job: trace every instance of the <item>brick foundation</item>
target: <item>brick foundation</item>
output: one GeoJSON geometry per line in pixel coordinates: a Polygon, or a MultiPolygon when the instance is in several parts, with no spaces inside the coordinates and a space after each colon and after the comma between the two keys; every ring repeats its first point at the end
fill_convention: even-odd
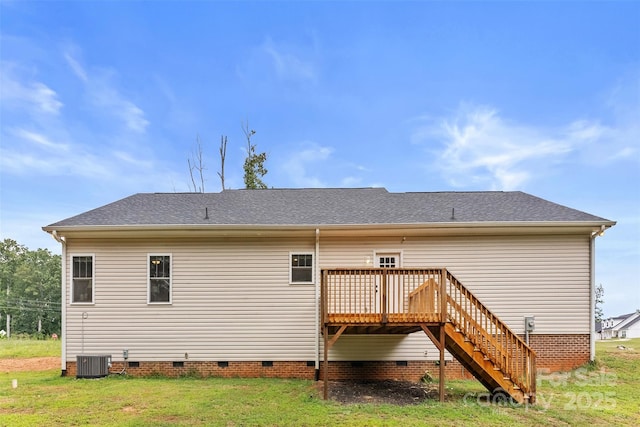
{"type": "MultiPolygon", "coordinates": [[[[127,366],[127,374],[133,376],[145,376],[160,375],[168,377],[195,375],[204,377],[293,378],[313,380],[315,376],[315,367],[313,361],[244,361],[240,362],[194,361],[179,361],[174,367],[174,361],[140,361],[137,366],[127,366]]],[[[419,381],[427,372],[432,378],[437,378],[439,374],[438,362],[432,361],[363,361],[359,362],[329,361],[329,379],[334,380],[383,380],[388,379],[412,381],[419,381]]],[[[588,333],[579,335],[530,335],[530,343],[537,355],[537,369],[554,372],[571,370],[589,361],[590,353],[590,339],[588,333]]],[[[445,363],[445,378],[450,379],[468,379],[473,378],[455,359],[445,363]]],[[[76,376],[76,361],[67,361],[65,375],[76,376]]],[[[123,362],[114,362],[109,372],[114,373],[121,372],[124,366],[123,362]]],[[[321,362],[320,378],[324,377],[321,362]]]]}
{"type": "MultiPolygon", "coordinates": [[[[127,374],[135,377],[159,375],[169,377],[176,377],[193,375],[205,377],[235,377],[258,378],[262,377],[285,378],[314,379],[315,373],[314,365],[308,367],[306,361],[272,362],[272,366],[264,366],[262,361],[225,362],[197,361],[182,361],[183,366],[176,367],[172,361],[141,361],[133,362],[139,366],[130,365],[125,369],[127,374]]],[[[76,376],[76,362],[66,362],[66,376],[76,376]]],[[[110,373],[120,373],[124,367],[124,362],[112,362],[110,373]]]]}
{"type": "MultiPolygon", "coordinates": [[[[200,361],[184,361],[181,366],[174,366],[174,362],[168,361],[150,361],[146,362],[137,362],[138,366],[128,366],[126,370],[127,375],[137,377],[159,375],[169,377],[177,377],[193,375],[204,377],[287,378],[292,378],[313,380],[315,376],[315,368],[313,362],[285,361],[274,361],[271,366],[264,366],[262,361],[229,362],[221,366],[218,362],[200,361]]],[[[427,373],[433,378],[437,378],[439,374],[439,367],[436,361],[371,361],[353,362],[329,361],[329,379],[334,380],[382,380],[391,379],[395,380],[418,381],[427,373]]],[[[457,361],[447,361],[445,365],[445,376],[449,379],[472,378],[457,361]]],[[[66,376],[76,376],[76,362],[66,362],[66,376]]],[[[118,373],[122,371],[124,366],[124,362],[113,362],[109,373],[118,373]]],[[[320,379],[324,375],[321,362],[320,379]]]]}
{"type": "Polygon", "coordinates": [[[567,371],[573,369],[586,363],[590,360],[590,334],[561,335],[542,335],[532,334],[529,341],[530,345],[536,353],[536,363],[537,369],[544,369],[552,372],[561,371],[567,371]]]}

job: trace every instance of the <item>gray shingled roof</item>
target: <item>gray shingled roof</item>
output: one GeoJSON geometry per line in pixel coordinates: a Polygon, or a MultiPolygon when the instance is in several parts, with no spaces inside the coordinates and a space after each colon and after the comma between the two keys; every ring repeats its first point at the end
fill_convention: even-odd
{"type": "Polygon", "coordinates": [[[391,193],[382,188],[364,188],[360,189],[279,189],[257,190],[228,190],[218,193],[146,193],[136,194],[104,206],[55,223],[45,228],[95,226],[170,225],[305,225],[406,224],[500,222],[581,222],[614,224],[610,221],[521,192],[445,192],[391,193]],[[208,210],[208,220],[204,215],[208,210]]]}

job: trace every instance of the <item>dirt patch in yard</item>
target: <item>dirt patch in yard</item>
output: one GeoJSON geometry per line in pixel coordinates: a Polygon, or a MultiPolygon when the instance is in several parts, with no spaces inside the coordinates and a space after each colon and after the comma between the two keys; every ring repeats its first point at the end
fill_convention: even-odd
{"type": "Polygon", "coordinates": [[[438,400],[438,389],[437,385],[404,381],[396,381],[389,380],[385,381],[337,381],[329,383],[329,399],[345,404],[364,403],[382,403],[400,405],[411,405],[420,403],[426,400],[438,400]]]}
{"type": "Polygon", "coordinates": [[[17,359],[0,359],[0,372],[7,373],[19,371],[39,371],[55,369],[61,367],[61,361],[60,357],[35,357],[37,358],[17,359]]]}

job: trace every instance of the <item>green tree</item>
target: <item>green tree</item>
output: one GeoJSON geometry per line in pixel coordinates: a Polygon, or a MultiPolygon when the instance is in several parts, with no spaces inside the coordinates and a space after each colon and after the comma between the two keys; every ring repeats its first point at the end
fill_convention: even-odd
{"type": "Polygon", "coordinates": [[[25,255],[21,264],[16,271],[16,284],[17,292],[13,293],[19,298],[14,302],[19,308],[19,313],[13,326],[14,330],[27,333],[36,333],[46,335],[53,333],[59,333],[61,326],[60,321],[61,303],[60,288],[61,266],[60,256],[51,254],[47,249],[39,249],[34,251],[28,251],[25,255]]]}
{"type": "Polygon", "coordinates": [[[257,153],[256,149],[256,145],[251,143],[251,137],[256,134],[255,130],[250,130],[248,120],[242,127],[244,133],[247,141],[247,156],[244,163],[244,181],[246,189],[266,189],[267,185],[261,180],[268,171],[264,166],[267,156],[266,152],[257,153]]]}
{"type": "MultiPolygon", "coordinates": [[[[60,291],[61,275],[61,261],[59,255],[54,255],[46,249],[40,249],[32,251],[10,239],[6,239],[0,243],[0,311],[11,316],[11,333],[43,334],[60,333],[61,327],[61,295],[60,291]]],[[[6,326],[0,325],[0,329],[6,326]]]]}
{"type": "Polygon", "coordinates": [[[11,301],[13,296],[12,289],[15,293],[14,284],[17,269],[22,261],[23,254],[27,252],[27,248],[19,244],[15,240],[9,239],[4,239],[0,244],[0,309],[4,314],[4,320],[0,326],[0,329],[6,329],[6,333],[10,333],[10,316],[15,315],[15,308],[11,301]]]}
{"type": "Polygon", "coordinates": [[[595,322],[601,322],[604,316],[603,313],[602,305],[604,302],[604,289],[601,283],[595,289],[595,322]]]}

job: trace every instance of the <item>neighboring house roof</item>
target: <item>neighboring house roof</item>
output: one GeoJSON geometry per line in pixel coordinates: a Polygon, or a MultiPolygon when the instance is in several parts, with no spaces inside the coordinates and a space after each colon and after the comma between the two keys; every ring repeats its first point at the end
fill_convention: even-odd
{"type": "Polygon", "coordinates": [[[629,314],[616,325],[615,325],[613,329],[623,329],[627,327],[632,323],[634,323],[639,317],[640,319],[640,312],[636,311],[636,312],[629,314]]]}
{"type": "Polygon", "coordinates": [[[609,320],[613,322],[612,326],[603,329],[607,330],[618,330],[624,327],[634,323],[640,319],[640,311],[636,311],[631,313],[608,318],[607,320],[609,320]]]}
{"type": "Polygon", "coordinates": [[[97,226],[198,225],[206,226],[227,225],[245,226],[276,225],[297,226],[397,224],[496,223],[557,223],[613,226],[615,222],[573,209],[521,192],[422,192],[392,193],[383,188],[362,188],[358,189],[278,189],[256,190],[226,190],[219,193],[145,193],[137,194],[98,208],[44,227],[46,231],[68,228],[72,229],[97,226]]]}
{"type": "Polygon", "coordinates": [[[638,323],[640,323],[640,314],[638,314],[635,318],[624,325],[619,329],[628,329],[632,326],[638,323]]]}

